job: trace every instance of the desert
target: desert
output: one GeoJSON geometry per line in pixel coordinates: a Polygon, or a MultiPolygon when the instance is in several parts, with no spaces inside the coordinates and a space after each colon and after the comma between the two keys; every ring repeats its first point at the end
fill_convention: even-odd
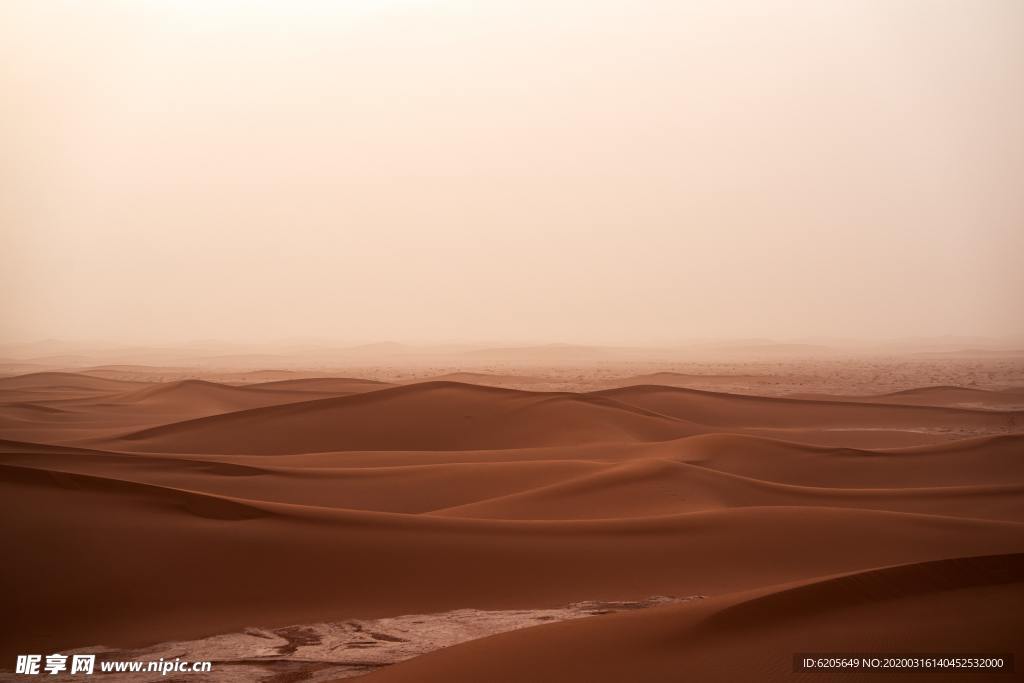
{"type": "Polygon", "coordinates": [[[1024,1],[1006,0],[0,0],[0,682],[253,683],[809,683],[1023,680],[1024,660],[1024,1]]]}
{"type": "MultiPolygon", "coordinates": [[[[4,656],[54,647],[116,659],[181,658],[213,661],[210,681],[447,680],[667,680],[675,670],[708,681],[785,678],[795,653],[841,650],[1017,652],[1024,585],[1024,412],[1018,370],[996,377],[967,360],[947,368],[961,385],[853,393],[887,361],[848,359],[844,373],[830,374],[839,360],[820,366],[814,392],[777,394],[809,366],[800,358],[775,363],[771,379],[731,368],[747,394],[692,388],[722,381],[721,365],[709,363],[692,372],[606,376],[614,368],[521,366],[506,375],[473,370],[410,381],[378,367],[340,368],[325,375],[225,383],[225,371],[207,368],[209,378],[130,379],[85,367],[1,376],[0,463],[8,556],[2,572],[10,612],[20,631],[5,642],[4,656]],[[574,390],[507,387],[554,386],[569,375],[574,390]]],[[[159,680],[159,674],[129,674],[127,680],[159,680]]]]}

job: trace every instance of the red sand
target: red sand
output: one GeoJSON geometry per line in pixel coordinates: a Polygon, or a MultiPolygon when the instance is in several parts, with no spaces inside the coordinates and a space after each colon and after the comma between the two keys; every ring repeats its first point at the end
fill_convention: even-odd
{"type": "MultiPolygon", "coordinates": [[[[653,595],[706,595],[707,600],[530,628],[457,645],[371,674],[369,680],[396,681],[731,681],[788,680],[795,651],[1014,652],[1024,658],[1024,440],[1022,412],[1002,406],[955,407],[967,390],[924,390],[898,396],[798,400],[711,392],[664,386],[636,386],[586,393],[516,391],[447,381],[394,386],[347,379],[297,379],[238,387],[203,381],[137,383],[65,373],[44,373],[0,379],[0,499],[6,528],[0,577],[10,625],[1,656],[97,644],[126,648],[244,629],[467,608],[537,608],[584,600],[638,600],[653,595]]],[[[927,680],[978,680],[932,674],[927,680]]]]}

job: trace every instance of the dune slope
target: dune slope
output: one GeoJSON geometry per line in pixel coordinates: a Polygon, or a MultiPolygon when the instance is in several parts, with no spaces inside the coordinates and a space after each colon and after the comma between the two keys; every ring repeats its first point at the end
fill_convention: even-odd
{"type": "Polygon", "coordinates": [[[244,411],[150,429],[127,435],[110,445],[126,449],[156,452],[262,453],[267,454],[341,450],[457,450],[491,448],[515,448],[633,440],[652,441],[669,439],[701,432],[701,426],[603,398],[583,395],[537,393],[442,382],[431,382],[350,396],[244,411]]]}
{"type": "MultiPolygon", "coordinates": [[[[792,673],[795,653],[848,653],[863,652],[1012,653],[1020,647],[1019,635],[1024,619],[1020,610],[1005,609],[1006,603],[1019,604],[1024,592],[1024,554],[1011,554],[950,559],[883,568],[629,614],[620,614],[515,631],[437,651],[381,671],[365,679],[373,682],[481,680],[498,681],[663,681],[684,679],[717,682],[802,680],[809,675],[792,673]]],[[[972,675],[959,672],[924,674],[928,680],[1007,680],[1013,674],[972,675]]],[[[864,674],[818,674],[810,674],[816,680],[859,680],[864,674]]],[[[885,678],[905,680],[898,673],[885,678]]]]}

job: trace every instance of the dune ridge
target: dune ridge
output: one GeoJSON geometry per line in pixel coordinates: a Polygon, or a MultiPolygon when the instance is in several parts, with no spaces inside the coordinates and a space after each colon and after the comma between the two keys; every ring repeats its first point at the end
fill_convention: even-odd
{"type": "Polygon", "coordinates": [[[987,433],[1011,431],[1024,416],[1022,411],[992,411],[923,406],[889,406],[746,396],[675,388],[640,386],[578,394],[562,392],[535,392],[448,382],[425,382],[354,395],[271,406],[151,428],[121,435],[122,447],[136,450],[235,453],[275,453],[347,450],[459,450],[490,448],[517,448],[622,441],[666,441],[700,433],[757,430],[799,440],[822,430],[860,430],[874,437],[892,432],[905,436],[965,429],[987,433]]]}
{"type": "Polygon", "coordinates": [[[483,448],[515,448],[623,440],[664,440],[701,431],[699,426],[602,397],[561,393],[540,393],[446,382],[427,382],[355,395],[260,408],[153,428],[119,437],[126,448],[158,451],[244,453],[276,453],[342,450],[461,450],[483,448]]]}

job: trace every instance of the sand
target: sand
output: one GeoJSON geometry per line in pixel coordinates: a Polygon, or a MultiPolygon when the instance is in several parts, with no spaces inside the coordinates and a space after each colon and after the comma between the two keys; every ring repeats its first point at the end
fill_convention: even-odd
{"type": "MultiPolygon", "coordinates": [[[[647,373],[635,384],[593,374],[583,391],[540,390],[559,379],[537,367],[489,380],[476,371],[424,381],[252,370],[245,381],[206,378],[128,380],[109,367],[101,374],[46,372],[0,378],[0,493],[6,544],[0,575],[8,622],[0,669],[10,668],[15,654],[103,647],[108,656],[146,657],[188,642],[192,653],[229,642],[223,662],[273,656],[281,634],[304,628],[337,639],[354,628],[324,624],[400,624],[409,647],[384,646],[383,665],[343,671],[325,654],[312,669],[260,667],[257,678],[300,674],[309,681],[364,673],[368,681],[521,681],[808,680],[792,672],[793,653],[809,651],[1013,652],[1024,658],[1024,420],[1018,387],[938,386],[923,376],[919,388],[869,391],[841,381],[801,395],[694,388],[685,373],[647,373]],[[537,625],[522,616],[594,602],[644,603],[645,608],[537,625]],[[491,626],[468,637],[439,637],[436,627],[454,614],[491,626]],[[669,605],[643,602],[662,595],[707,597],[669,605]]],[[[985,680],[934,673],[928,680],[985,680]]],[[[772,384],[747,371],[739,381],[772,384]]]]}

